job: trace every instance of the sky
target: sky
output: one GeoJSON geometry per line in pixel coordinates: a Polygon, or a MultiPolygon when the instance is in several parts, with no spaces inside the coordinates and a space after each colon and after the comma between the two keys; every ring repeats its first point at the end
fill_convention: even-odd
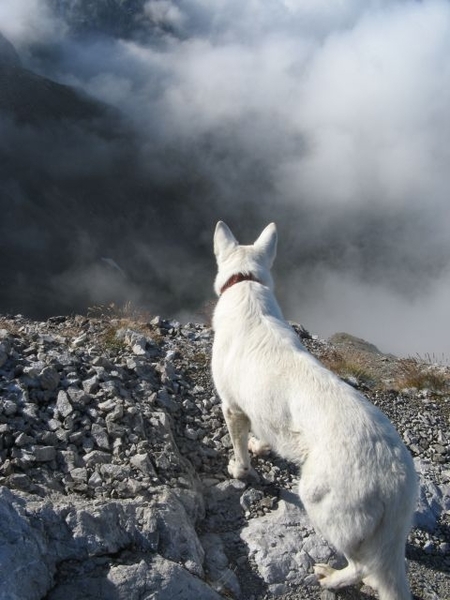
{"type": "MultiPolygon", "coordinates": [[[[177,179],[187,169],[208,183],[209,193],[199,193],[195,211],[205,209],[212,224],[196,229],[196,219],[183,216],[190,235],[182,242],[210,245],[216,220],[225,218],[240,242],[251,243],[270,220],[278,223],[279,250],[273,273],[284,315],[324,338],[342,330],[374,343],[382,350],[400,355],[443,356],[450,360],[449,312],[450,300],[450,2],[446,0],[247,0],[153,0],[143,3],[139,36],[92,32],[88,36],[72,35],[63,2],[49,4],[44,0],[1,0],[0,11],[1,31],[15,46],[26,66],[53,79],[79,88],[120,110],[139,134],[141,159],[154,181],[177,179]],[[35,49],[52,48],[46,55],[35,49]]],[[[210,296],[210,290],[199,294],[199,303],[210,296]]],[[[179,279],[180,268],[166,270],[179,279]]],[[[204,280],[214,281],[213,268],[204,280]]]]}

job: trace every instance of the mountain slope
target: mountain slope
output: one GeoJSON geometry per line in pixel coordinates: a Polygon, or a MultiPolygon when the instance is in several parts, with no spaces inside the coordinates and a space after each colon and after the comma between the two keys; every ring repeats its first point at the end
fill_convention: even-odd
{"type": "MultiPolygon", "coordinates": [[[[130,600],[151,596],[158,600],[173,598],[261,600],[318,599],[321,595],[311,571],[314,560],[340,560],[313,529],[297,498],[298,471],[295,466],[275,456],[251,458],[260,480],[246,483],[230,479],[226,466],[233,450],[210,374],[212,330],[200,324],[181,324],[158,317],[136,319],[106,315],[100,318],[56,317],[40,323],[20,317],[0,317],[0,500],[2,561],[9,567],[0,571],[0,600],[29,600],[79,598],[130,600]]],[[[450,500],[448,419],[449,393],[387,389],[353,379],[353,383],[389,416],[413,454],[420,482],[420,496],[407,550],[411,587],[417,598],[450,598],[448,529],[450,500]]],[[[342,350],[342,336],[339,346],[315,339],[300,329],[303,342],[320,358],[342,350]]],[[[362,597],[358,588],[337,592],[336,599],[355,600],[362,597]]],[[[364,598],[374,598],[371,588],[363,588],[364,598]]],[[[393,365],[397,359],[385,357],[393,365]]]]}

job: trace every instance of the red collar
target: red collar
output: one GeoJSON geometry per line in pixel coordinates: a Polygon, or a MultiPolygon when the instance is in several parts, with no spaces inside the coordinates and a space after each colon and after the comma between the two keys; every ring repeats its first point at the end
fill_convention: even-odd
{"type": "Polygon", "coordinates": [[[222,287],[220,290],[220,295],[222,295],[227,289],[240,282],[247,281],[253,281],[259,283],[261,282],[252,274],[237,273],[237,274],[232,275],[222,287]]]}

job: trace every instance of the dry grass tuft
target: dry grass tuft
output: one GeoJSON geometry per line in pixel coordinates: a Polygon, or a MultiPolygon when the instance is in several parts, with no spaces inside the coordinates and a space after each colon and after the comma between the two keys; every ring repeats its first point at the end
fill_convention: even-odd
{"type": "Polygon", "coordinates": [[[144,322],[148,322],[152,317],[148,310],[136,306],[130,301],[128,301],[122,305],[119,305],[113,302],[106,304],[95,305],[88,308],[87,315],[89,318],[98,319],[119,320],[139,323],[144,322]]]}
{"type": "Polygon", "coordinates": [[[351,359],[334,350],[321,357],[322,363],[329,369],[343,379],[354,379],[358,383],[362,383],[368,385],[373,385],[377,379],[376,375],[368,368],[363,359],[360,360],[356,357],[351,359]]]}
{"type": "Polygon", "coordinates": [[[397,387],[401,389],[410,388],[414,388],[418,390],[429,390],[432,392],[444,392],[450,389],[450,371],[449,367],[436,361],[435,357],[427,356],[425,359],[419,356],[400,359],[397,363],[397,368],[398,374],[396,382],[397,387]]]}
{"type": "Polygon", "coordinates": [[[126,349],[126,341],[116,334],[122,329],[130,329],[143,334],[150,338],[156,345],[160,345],[164,342],[164,337],[158,326],[151,323],[153,316],[148,310],[136,306],[129,301],[121,306],[114,303],[96,305],[88,309],[87,314],[88,318],[110,322],[101,339],[103,349],[116,352],[126,349]]]}
{"type": "Polygon", "coordinates": [[[127,347],[127,345],[124,339],[117,336],[118,328],[112,326],[107,328],[102,336],[100,341],[102,350],[114,353],[119,353],[125,351],[127,347]]]}

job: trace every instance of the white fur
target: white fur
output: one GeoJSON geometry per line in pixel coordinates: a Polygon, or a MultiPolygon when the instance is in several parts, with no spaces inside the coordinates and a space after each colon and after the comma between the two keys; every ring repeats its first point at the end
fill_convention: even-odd
{"type": "Polygon", "coordinates": [[[258,454],[270,447],[278,454],[298,464],[301,471],[299,491],[302,502],[314,526],[349,562],[343,570],[336,570],[327,565],[315,565],[315,572],[323,588],[339,588],[363,581],[378,591],[380,600],[407,600],[411,598],[406,575],[404,554],[406,541],[416,500],[416,475],[411,457],[388,418],[354,389],[329,371],[306,350],[283,316],[272,290],[273,282],[269,271],[276,254],[277,232],[272,222],[252,246],[240,246],[225,223],[218,222],[214,238],[214,248],[218,266],[215,289],[219,297],[213,320],[215,334],[212,362],[212,372],[232,441],[235,454],[228,467],[232,477],[243,478],[251,473],[248,439],[249,430],[259,439],[250,441],[250,448],[258,454]],[[231,276],[238,273],[252,274],[258,281],[242,281],[228,288],[220,296],[220,291],[231,276]]]}

